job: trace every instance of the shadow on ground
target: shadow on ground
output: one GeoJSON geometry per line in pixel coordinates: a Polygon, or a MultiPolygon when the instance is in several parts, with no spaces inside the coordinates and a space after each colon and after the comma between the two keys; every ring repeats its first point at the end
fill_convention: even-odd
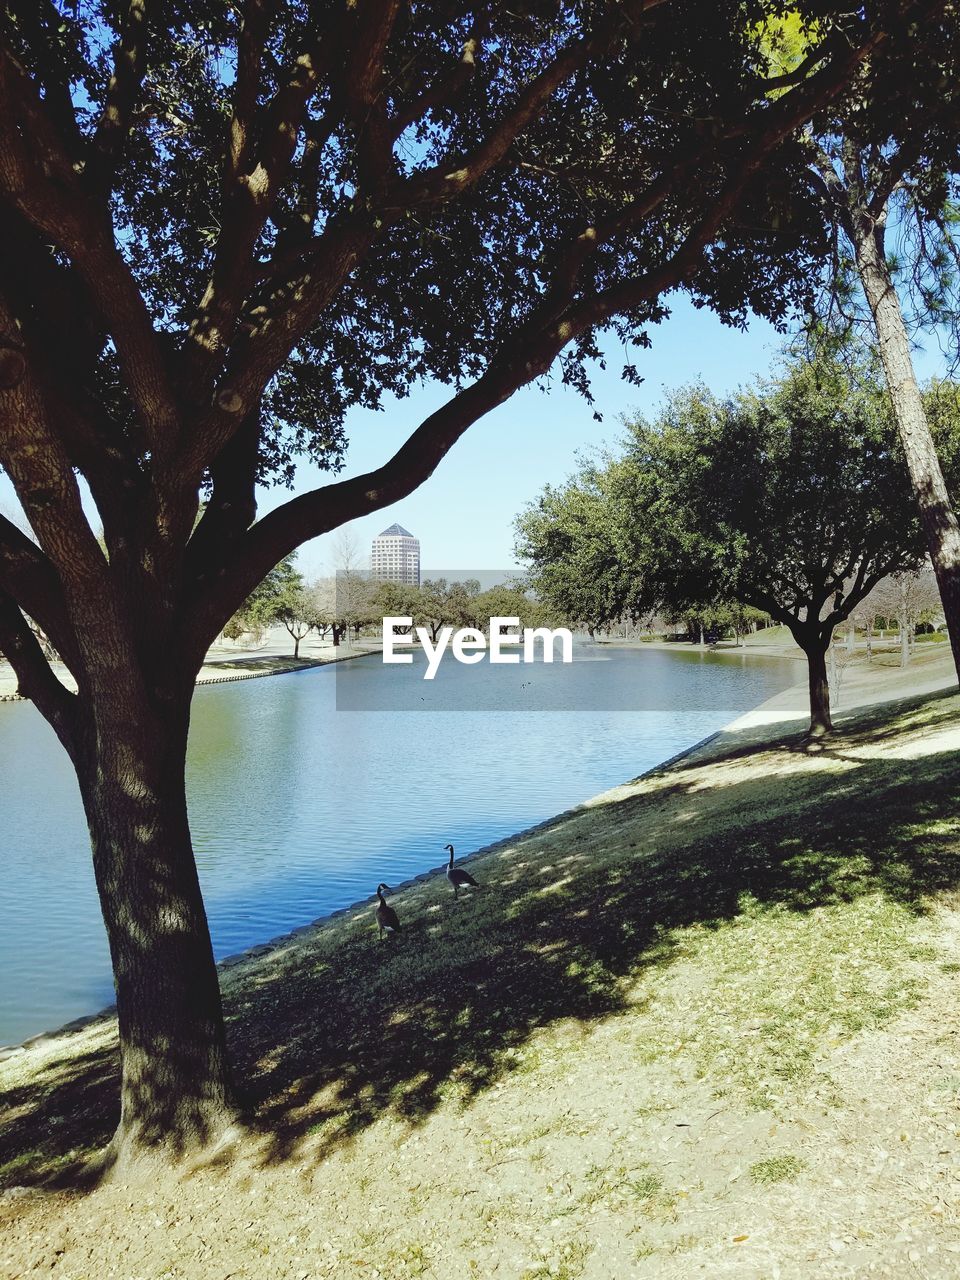
{"type": "MultiPolygon", "coordinates": [[[[940,695],[857,716],[782,788],[775,777],[800,747],[799,738],[763,749],[751,770],[722,769],[757,754],[759,748],[733,740],[717,758],[721,768],[707,771],[696,758],[673,767],[651,790],[571,814],[476,866],[484,888],[455,902],[442,877],[393,899],[405,925],[400,937],[378,944],[372,921],[335,923],[313,949],[253,970],[226,993],[231,1050],[253,1128],[260,1133],[264,1162],[320,1160],[388,1111],[416,1126],[454,1089],[464,1104],[514,1069],[514,1053],[539,1029],[569,1018],[586,1024],[617,1015],[640,972],[665,969],[689,950],[689,928],[717,929],[749,910],[803,912],[877,893],[918,914],[937,897],[960,889],[960,821],[956,816],[957,760],[953,753],[922,754],[923,737],[960,718],[960,698],[940,695]],[[710,772],[718,776],[724,799],[722,815],[702,816],[710,772]],[[908,743],[900,758],[871,756],[868,749],[897,737],[908,743]]],[[[65,1168],[74,1154],[106,1142],[115,1124],[116,1070],[112,1048],[60,1060],[0,1098],[7,1119],[0,1122],[4,1182],[25,1184],[65,1168]]]]}

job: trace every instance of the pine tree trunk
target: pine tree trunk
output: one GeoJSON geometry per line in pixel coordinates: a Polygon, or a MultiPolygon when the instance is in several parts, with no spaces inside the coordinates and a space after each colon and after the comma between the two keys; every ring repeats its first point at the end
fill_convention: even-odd
{"type": "Polygon", "coordinates": [[[957,672],[960,677],[960,527],[948,493],[913,368],[908,337],[899,302],[876,232],[872,228],[859,231],[855,239],[858,270],[874,320],[885,374],[913,488],[919,504],[921,520],[938,585],[957,672]]]}
{"type": "Polygon", "coordinates": [[[92,843],[95,875],[113,963],[121,1055],[121,1118],[108,1155],[121,1167],[129,1167],[153,1152],[175,1159],[207,1146],[221,1136],[233,1117],[219,985],[188,825],[185,789],[185,763],[189,702],[158,717],[127,706],[116,692],[110,705],[110,724],[98,723],[87,736],[90,748],[78,751],[77,767],[92,843]]]}

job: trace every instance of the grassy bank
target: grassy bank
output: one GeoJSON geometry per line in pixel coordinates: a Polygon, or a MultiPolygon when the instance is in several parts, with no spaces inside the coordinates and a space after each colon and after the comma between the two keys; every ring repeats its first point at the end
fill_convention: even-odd
{"type": "MultiPolygon", "coordinates": [[[[379,945],[370,911],[343,918],[224,975],[232,1047],[252,1123],[230,1161],[137,1195],[110,1185],[88,1195],[18,1193],[0,1205],[0,1273],[16,1277],[38,1266],[57,1276],[284,1277],[596,1277],[955,1275],[958,1261],[960,1026],[955,1006],[959,953],[960,820],[955,814],[960,698],[948,694],[855,714],[836,741],[811,754],[794,738],[773,744],[730,733],[676,766],[619,789],[470,865],[483,889],[456,902],[441,877],[396,896],[403,934],[379,945]]],[[[0,1065],[5,1183],[27,1185],[105,1140],[115,1119],[113,1028],[104,1023],[28,1050],[0,1065]]]]}

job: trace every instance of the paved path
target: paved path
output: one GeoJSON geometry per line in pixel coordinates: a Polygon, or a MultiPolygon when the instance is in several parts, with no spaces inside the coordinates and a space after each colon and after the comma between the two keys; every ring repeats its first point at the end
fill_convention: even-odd
{"type": "MultiPolygon", "coordinates": [[[[832,693],[833,719],[842,721],[844,714],[866,707],[957,687],[957,677],[949,647],[943,646],[944,651],[931,655],[922,652],[905,668],[863,662],[859,655],[856,664],[839,670],[837,686],[832,693]]],[[[747,732],[758,729],[760,737],[802,728],[809,720],[809,697],[807,683],[804,679],[750,710],[725,727],[725,732],[747,732]]]]}

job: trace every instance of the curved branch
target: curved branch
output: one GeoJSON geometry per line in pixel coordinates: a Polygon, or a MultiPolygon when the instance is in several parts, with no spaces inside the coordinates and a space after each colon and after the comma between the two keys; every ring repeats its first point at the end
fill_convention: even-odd
{"type": "Polygon", "coordinates": [[[61,583],[54,567],[43,551],[11,521],[0,514],[0,588],[13,598],[19,607],[35,621],[47,635],[70,669],[75,672],[76,656],[66,615],[61,583]]]}
{"type": "Polygon", "coordinates": [[[522,132],[539,117],[556,90],[592,59],[601,56],[611,48],[623,32],[625,24],[637,21],[642,14],[663,4],[668,0],[634,0],[629,4],[611,7],[606,18],[597,24],[593,32],[570,41],[518,96],[514,105],[476,148],[466,156],[448,159],[428,171],[398,182],[385,201],[387,213],[395,205],[400,211],[440,204],[460,197],[464,192],[476,186],[487,173],[501,162],[522,132]]]}
{"type": "Polygon", "coordinates": [[[10,663],[17,677],[19,695],[31,700],[51,725],[71,756],[75,745],[77,697],[64,686],[54,673],[37,639],[15,601],[0,587],[0,651],[10,663]]]}

